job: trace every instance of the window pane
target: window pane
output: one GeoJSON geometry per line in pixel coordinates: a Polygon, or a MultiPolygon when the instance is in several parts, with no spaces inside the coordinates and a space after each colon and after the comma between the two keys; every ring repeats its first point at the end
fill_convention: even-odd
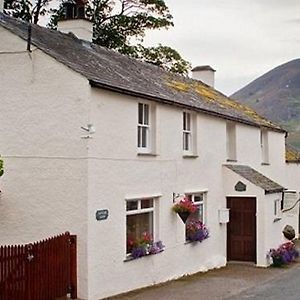
{"type": "Polygon", "coordinates": [[[151,234],[149,235],[153,235],[153,212],[148,212],[150,213],[145,213],[133,215],[128,215],[127,218],[127,253],[131,252],[132,249],[136,240],[141,238],[143,233],[145,232],[151,234]]]}
{"type": "Polygon", "coordinates": [[[141,147],[142,147],[146,148],[147,146],[147,140],[148,128],[144,127],[142,127],[141,130],[142,130],[141,135],[141,147]]]}
{"type": "Polygon", "coordinates": [[[148,104],[144,104],[144,123],[145,125],[149,125],[149,106],[148,104]]]}
{"type": "Polygon", "coordinates": [[[139,124],[143,124],[143,105],[144,104],[140,103],[138,105],[138,122],[139,124]]]}
{"type": "Polygon", "coordinates": [[[141,128],[142,127],[138,126],[137,135],[137,143],[138,147],[141,147],[141,128]]]}
{"type": "Polygon", "coordinates": [[[198,212],[199,220],[202,222],[204,222],[204,206],[202,202],[201,204],[199,204],[198,212]]]}
{"type": "Polygon", "coordinates": [[[190,131],[191,127],[190,124],[191,120],[191,116],[190,113],[186,113],[186,129],[184,130],[190,131]]]}
{"type": "Polygon", "coordinates": [[[190,134],[185,132],[183,134],[183,150],[187,151],[190,150],[190,134]]]}
{"type": "Polygon", "coordinates": [[[142,209],[146,208],[150,208],[153,207],[153,199],[143,199],[145,200],[141,200],[141,207],[142,209]]]}
{"type": "Polygon", "coordinates": [[[126,209],[127,211],[136,210],[138,209],[138,202],[137,200],[135,201],[127,201],[126,205],[126,209]]]}
{"type": "Polygon", "coordinates": [[[199,202],[203,201],[203,195],[201,194],[197,195],[195,195],[193,200],[195,201],[193,202],[199,202]]]}
{"type": "Polygon", "coordinates": [[[183,130],[186,130],[186,114],[187,113],[183,112],[183,130]]]}

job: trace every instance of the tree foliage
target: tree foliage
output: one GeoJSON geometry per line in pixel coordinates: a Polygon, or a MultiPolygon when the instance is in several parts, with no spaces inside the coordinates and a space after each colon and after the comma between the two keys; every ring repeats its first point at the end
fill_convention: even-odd
{"type": "MultiPolygon", "coordinates": [[[[97,44],[117,51],[130,56],[162,67],[168,71],[181,74],[186,74],[190,68],[190,64],[182,58],[176,50],[170,47],[159,44],[157,47],[146,47],[142,44],[147,30],[163,29],[167,29],[173,26],[173,18],[164,0],[80,0],[85,2],[85,17],[93,23],[93,42],[97,44]]],[[[15,17],[34,23],[38,23],[40,15],[44,15],[48,12],[51,16],[48,26],[53,29],[56,29],[58,20],[64,17],[63,1],[74,1],[74,3],[79,0],[61,0],[58,9],[47,9],[48,3],[53,0],[5,0],[6,12],[15,17]]]]}
{"type": "MultiPolygon", "coordinates": [[[[91,0],[86,3],[86,18],[93,22],[94,26],[93,38],[93,42],[99,45],[116,50],[121,53],[160,66],[169,71],[181,74],[186,74],[190,68],[190,64],[182,58],[178,52],[170,47],[161,45],[148,48],[142,45],[146,30],[167,29],[173,26],[173,18],[164,0],[91,0]]],[[[57,10],[52,10],[52,16],[48,27],[57,28],[57,22],[63,15],[62,3],[57,10]]]]}
{"type": "Polygon", "coordinates": [[[49,3],[52,0],[5,0],[4,3],[4,12],[7,14],[19,19],[36,24],[38,23],[40,16],[44,16],[47,12],[47,7],[49,3]]]}

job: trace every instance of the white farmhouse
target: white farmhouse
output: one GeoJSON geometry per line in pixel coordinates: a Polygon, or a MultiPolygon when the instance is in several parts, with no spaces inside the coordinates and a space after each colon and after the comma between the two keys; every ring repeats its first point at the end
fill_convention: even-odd
{"type": "MultiPolygon", "coordinates": [[[[94,300],[173,279],[181,276],[224,266],[231,260],[249,261],[259,266],[268,266],[266,254],[271,247],[276,247],[283,241],[282,230],[285,225],[292,225],[298,232],[298,210],[281,211],[293,204],[300,189],[298,157],[287,165],[285,157],[285,130],[259,116],[251,109],[232,100],[201,81],[168,73],[153,65],[140,62],[67,34],[32,25],[31,39],[28,43],[28,24],[0,13],[0,151],[5,163],[5,173],[1,180],[0,217],[0,245],[27,243],[67,231],[77,235],[78,245],[78,298],[94,300]],[[200,243],[186,241],[186,226],[172,208],[179,195],[189,197],[198,207],[193,217],[204,222],[209,230],[209,237],[200,243]],[[130,239],[140,237],[145,231],[153,236],[154,241],[162,241],[165,247],[161,252],[135,259],[130,254],[130,239]],[[229,208],[229,224],[227,218],[229,208]]],[[[206,66],[195,69],[196,78],[201,79],[202,70],[208,83],[212,84],[214,70],[206,66]]]]}

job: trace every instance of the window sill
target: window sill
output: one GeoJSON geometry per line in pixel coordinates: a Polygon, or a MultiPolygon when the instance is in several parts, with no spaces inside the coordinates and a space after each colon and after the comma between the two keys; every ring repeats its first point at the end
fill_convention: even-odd
{"type": "Polygon", "coordinates": [[[192,154],[183,154],[183,158],[185,158],[190,159],[188,158],[194,159],[200,157],[198,155],[192,154]]]}
{"type": "Polygon", "coordinates": [[[158,156],[158,154],[149,152],[150,153],[144,152],[138,152],[137,155],[139,156],[143,156],[154,157],[158,156]]]}
{"type": "Polygon", "coordinates": [[[269,166],[270,164],[271,163],[262,162],[261,165],[269,166]]]}
{"type": "Polygon", "coordinates": [[[142,258],[151,256],[159,254],[163,252],[165,250],[163,249],[158,252],[153,254],[151,254],[146,255],[136,258],[134,258],[130,255],[129,255],[122,261],[125,262],[134,261],[139,259],[142,258]]]}

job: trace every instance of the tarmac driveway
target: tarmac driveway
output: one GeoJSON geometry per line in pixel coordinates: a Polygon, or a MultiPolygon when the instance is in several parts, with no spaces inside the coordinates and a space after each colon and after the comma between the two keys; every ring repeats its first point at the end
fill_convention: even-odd
{"type": "Polygon", "coordinates": [[[296,272],[300,273],[300,263],[294,263],[285,268],[258,268],[251,264],[229,263],[226,267],[204,273],[199,273],[191,276],[187,276],[180,279],[168,282],[164,284],[143,289],[116,297],[108,298],[112,300],[123,300],[127,299],[140,300],[156,300],[160,299],[165,300],[180,300],[184,299],[193,300],[200,300],[241,299],[242,295],[245,298],[251,299],[254,287],[263,286],[267,287],[272,281],[276,282],[276,279],[285,278],[290,273],[296,272]]]}

